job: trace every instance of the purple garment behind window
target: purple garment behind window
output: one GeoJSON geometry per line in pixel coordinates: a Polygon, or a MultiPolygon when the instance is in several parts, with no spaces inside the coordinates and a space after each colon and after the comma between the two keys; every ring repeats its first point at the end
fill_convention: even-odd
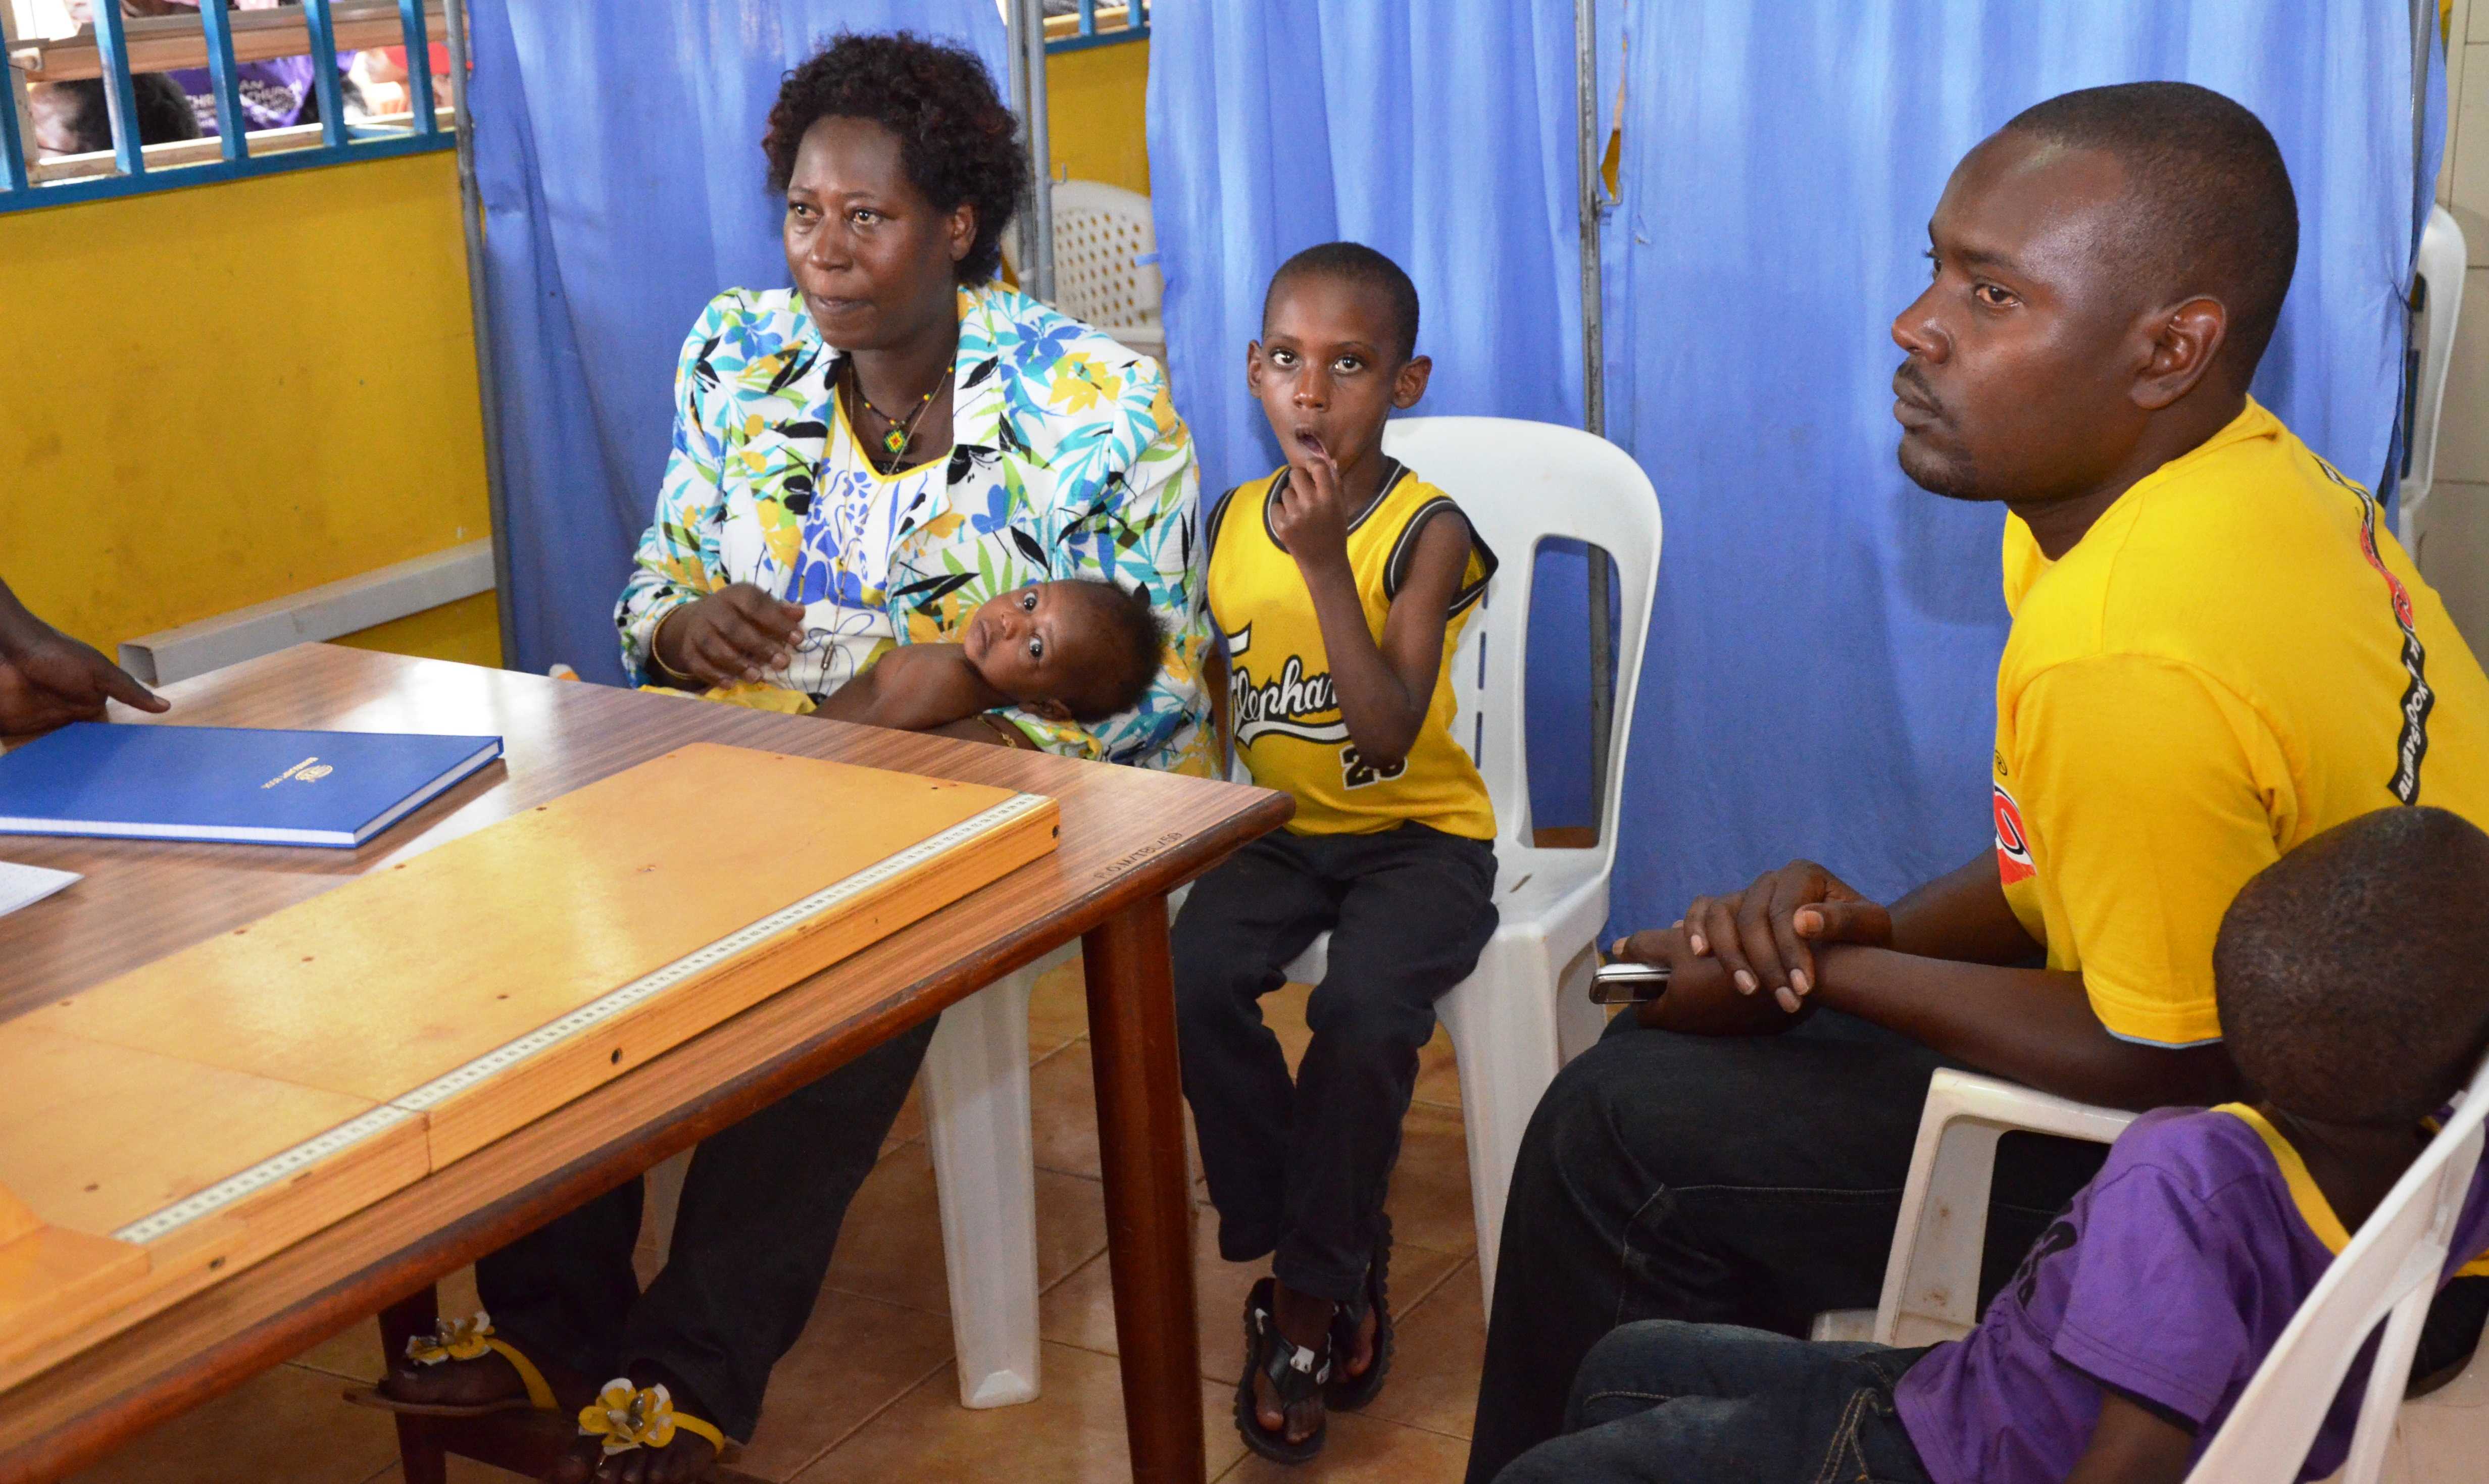
{"type": "MultiPolygon", "coordinates": [[[[307,55],[241,63],[237,69],[237,83],[246,122],[246,132],[285,127],[317,119],[313,99],[315,71],[312,59],[307,55]]],[[[204,69],[173,71],[167,74],[187,96],[203,136],[219,136],[216,103],[209,72],[204,69]]],[[[340,71],[351,68],[355,54],[349,51],[338,56],[340,71]]]]}
{"type": "MultiPolygon", "coordinates": [[[[1911,1368],[1895,1391],[1899,1413],[1936,1484],[2056,1484],[2079,1461],[2098,1418],[2103,1383],[2197,1424],[2197,1458],[2332,1259],[2256,1127],[2228,1110],[2165,1109],[2144,1115],[2118,1140],[2101,1173],[2050,1226],[1970,1336],[1936,1348],[1911,1368]]],[[[2347,1450],[2368,1364],[2363,1356],[2349,1375],[2299,1477],[2319,1478],[2339,1468],[2347,1450]]],[[[2489,1245],[2489,1162],[2483,1162],[2461,1215],[2446,1276],[2489,1245]]]]}

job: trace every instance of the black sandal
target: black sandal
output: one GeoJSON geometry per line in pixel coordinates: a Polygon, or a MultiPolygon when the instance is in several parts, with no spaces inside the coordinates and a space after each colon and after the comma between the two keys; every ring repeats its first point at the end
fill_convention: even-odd
{"type": "Polygon", "coordinates": [[[1283,1430],[1272,1432],[1260,1426],[1253,1381],[1257,1375],[1269,1378],[1283,1413],[1304,1401],[1322,1395],[1331,1370],[1330,1341],[1328,1335],[1321,1353],[1292,1344],[1279,1332],[1275,1323],[1273,1279],[1266,1277],[1258,1281],[1249,1294],[1244,1309],[1245,1365],[1236,1390],[1235,1422],[1244,1441],[1253,1452],[1278,1463],[1293,1465],[1308,1462],[1321,1451],[1327,1437],[1327,1419],[1302,1441],[1290,1443],[1283,1430]]]}
{"type": "Polygon", "coordinates": [[[1327,1410],[1348,1412],[1362,1409],[1378,1395],[1394,1357],[1396,1330],[1388,1298],[1388,1274],[1391,1244],[1391,1225],[1388,1213],[1380,1217],[1379,1230],[1359,1303],[1339,1305],[1332,1324],[1331,1340],[1335,1377],[1324,1388],[1327,1410]],[[1372,1363],[1362,1375],[1346,1375],[1343,1358],[1355,1352],[1359,1329],[1369,1307],[1377,1316],[1372,1363]]]}

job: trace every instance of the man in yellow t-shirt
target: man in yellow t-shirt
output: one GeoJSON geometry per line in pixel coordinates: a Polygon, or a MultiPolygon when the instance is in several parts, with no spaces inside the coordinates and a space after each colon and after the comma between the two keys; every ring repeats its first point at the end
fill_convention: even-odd
{"type": "MultiPolygon", "coordinates": [[[[2005,587],[2015,619],[1999,670],[1993,783],[1997,848],[1885,907],[1803,860],[1620,944],[1623,956],[1671,965],[1668,991],[1559,1073],[1531,1120],[1510,1187],[1469,1478],[1478,1484],[1559,1427],[1579,1357],[1614,1325],[1649,1317],[1802,1331],[1814,1312],[1875,1304],[1928,1079],[1938,1066],[1966,1066],[2066,1097],[2133,1108],[2229,1100],[2241,1091],[2214,1013],[2210,949],[2230,898],[2256,871],[2314,834],[2377,808],[2426,802],[2489,826],[2489,682],[2361,488],[2326,465],[2246,394],[2297,259],[2296,200],[2270,132],[2237,102],[2183,83],[2080,90],[2027,109],[1958,165],[1930,224],[1932,283],[1892,327],[1905,358],[1894,379],[1903,471],[1933,495],[2006,504],[2005,587]]],[[[2017,1136],[1996,1169],[1984,1296],[2098,1164],[2096,1149],[2017,1136]]],[[[2175,1425],[2111,1394],[2095,1438],[2131,1443],[2175,1425]]]]}

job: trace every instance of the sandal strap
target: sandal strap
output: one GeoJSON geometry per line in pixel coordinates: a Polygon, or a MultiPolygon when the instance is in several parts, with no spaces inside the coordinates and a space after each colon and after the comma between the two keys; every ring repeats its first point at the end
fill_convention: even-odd
{"type": "Polygon", "coordinates": [[[1329,1380],[1331,1366],[1328,1335],[1321,1351],[1294,1344],[1279,1332],[1270,1310],[1258,1304],[1251,1307],[1260,1357],[1256,1367],[1270,1381],[1282,1405],[1290,1405],[1316,1396],[1329,1380]]]}
{"type": "Polygon", "coordinates": [[[499,1354],[509,1362],[522,1381],[530,1407],[541,1412],[558,1410],[553,1391],[541,1370],[521,1351],[498,1337],[487,1313],[481,1310],[463,1320],[440,1318],[432,1334],[410,1336],[405,1350],[409,1359],[420,1367],[479,1358],[488,1354],[499,1354]]]}
{"type": "Polygon", "coordinates": [[[501,1356],[508,1361],[521,1378],[530,1406],[534,1410],[547,1412],[558,1411],[558,1405],[551,1386],[539,1368],[525,1355],[515,1347],[496,1337],[487,1337],[484,1342],[489,1350],[501,1356]]]}
{"type": "Polygon", "coordinates": [[[687,1432],[709,1442],[722,1455],[728,1443],[720,1429],[709,1421],[673,1409],[669,1389],[662,1384],[639,1388],[625,1376],[607,1382],[595,1401],[581,1410],[578,1418],[580,1436],[602,1438],[602,1451],[608,1457],[638,1448],[660,1449],[671,1445],[678,1432],[687,1432]]]}

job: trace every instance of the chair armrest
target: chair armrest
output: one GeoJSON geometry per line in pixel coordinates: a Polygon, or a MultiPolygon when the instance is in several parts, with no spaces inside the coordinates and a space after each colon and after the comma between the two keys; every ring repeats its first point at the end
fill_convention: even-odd
{"type": "Polygon", "coordinates": [[[2136,1115],[2074,1101],[1976,1074],[1944,1070],[1931,1080],[1911,1162],[1876,1316],[1875,1340],[1886,1345],[1916,1346],[1958,1337],[1976,1325],[1979,1277],[1997,1140],[2008,1131],[2028,1131],[2111,1143],[2136,1115]]]}

